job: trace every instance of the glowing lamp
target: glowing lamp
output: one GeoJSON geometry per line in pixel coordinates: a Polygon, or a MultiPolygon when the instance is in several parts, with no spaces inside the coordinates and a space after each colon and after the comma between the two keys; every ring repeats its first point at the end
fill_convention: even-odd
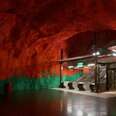
{"type": "Polygon", "coordinates": [[[73,66],[68,66],[69,69],[73,69],[75,67],[73,66]]]}
{"type": "Polygon", "coordinates": [[[100,54],[100,52],[98,51],[92,54],[94,56],[99,56],[100,54]]]}

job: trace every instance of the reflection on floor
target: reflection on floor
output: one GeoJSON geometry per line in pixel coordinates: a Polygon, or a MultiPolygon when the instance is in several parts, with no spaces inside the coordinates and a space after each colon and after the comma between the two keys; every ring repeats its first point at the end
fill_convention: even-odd
{"type": "Polygon", "coordinates": [[[98,97],[87,96],[78,94],[60,91],[52,90],[41,90],[43,91],[33,92],[13,93],[9,95],[3,96],[2,94],[0,97],[0,116],[116,116],[116,99],[114,98],[110,98],[106,99],[98,97]]]}
{"type": "Polygon", "coordinates": [[[63,91],[66,92],[73,93],[77,94],[90,96],[104,98],[104,99],[111,98],[116,98],[116,91],[112,91],[106,92],[97,93],[89,91],[81,91],[73,89],[73,90],[68,89],[64,88],[53,88],[53,90],[63,91]]]}

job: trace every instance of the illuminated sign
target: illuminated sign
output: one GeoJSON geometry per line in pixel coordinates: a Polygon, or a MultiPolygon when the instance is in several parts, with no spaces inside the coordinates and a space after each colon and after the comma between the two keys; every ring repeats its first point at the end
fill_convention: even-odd
{"type": "Polygon", "coordinates": [[[80,68],[84,66],[84,63],[83,62],[79,62],[78,64],[77,62],[77,67],[80,68]]]}

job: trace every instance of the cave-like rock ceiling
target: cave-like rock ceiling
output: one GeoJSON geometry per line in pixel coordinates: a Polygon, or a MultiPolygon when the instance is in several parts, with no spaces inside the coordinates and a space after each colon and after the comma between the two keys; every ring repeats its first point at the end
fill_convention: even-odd
{"type": "Polygon", "coordinates": [[[41,67],[46,63],[59,59],[60,55],[59,54],[60,49],[63,48],[64,50],[64,57],[70,57],[75,56],[82,55],[87,52],[87,48],[90,48],[84,46],[90,46],[90,39],[89,35],[92,36],[95,31],[100,31],[100,37],[98,33],[97,40],[100,39],[98,44],[102,42],[103,46],[111,40],[114,40],[116,36],[115,32],[116,26],[116,0],[0,0],[0,73],[1,77],[7,76],[9,75],[25,73],[28,68],[29,71],[29,67],[35,65],[35,64],[41,67]],[[78,48],[83,48],[82,51],[78,48]]]}

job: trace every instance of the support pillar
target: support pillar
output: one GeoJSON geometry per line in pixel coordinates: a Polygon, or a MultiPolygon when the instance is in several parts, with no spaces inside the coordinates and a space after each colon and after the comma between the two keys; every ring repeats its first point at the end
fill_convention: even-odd
{"type": "Polygon", "coordinates": [[[59,64],[60,64],[60,83],[59,87],[63,88],[62,79],[62,65],[63,61],[62,63],[63,55],[63,49],[61,49],[60,52],[60,60],[61,60],[59,64]]]}

